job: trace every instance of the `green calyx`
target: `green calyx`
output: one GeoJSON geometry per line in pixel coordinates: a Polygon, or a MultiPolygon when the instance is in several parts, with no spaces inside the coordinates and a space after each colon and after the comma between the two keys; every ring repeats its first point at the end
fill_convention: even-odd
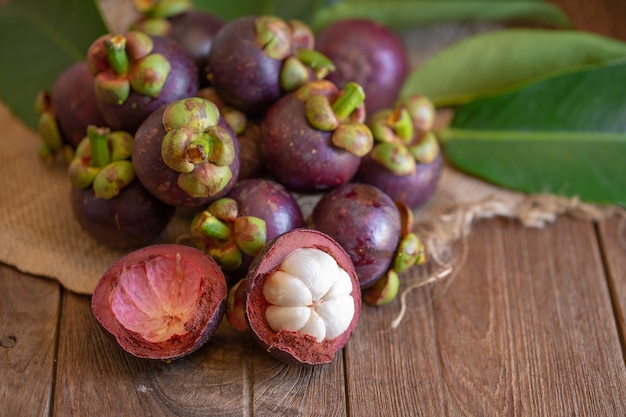
{"type": "Polygon", "coordinates": [[[282,19],[276,16],[268,15],[263,15],[256,18],[254,23],[255,27],[256,35],[255,41],[257,46],[262,50],[264,54],[271,58],[278,60],[282,60],[291,55],[293,50],[292,41],[292,34],[290,26],[282,19]]]}
{"type": "Polygon", "coordinates": [[[159,96],[171,70],[171,64],[162,54],[152,53],[154,43],[148,34],[135,30],[122,35],[105,35],[99,38],[90,46],[87,56],[87,61],[92,72],[95,76],[95,89],[98,99],[107,103],[119,105],[125,103],[132,90],[141,95],[154,98],[159,96]]]}
{"type": "Polygon", "coordinates": [[[210,197],[223,190],[232,178],[232,172],[230,166],[237,158],[236,142],[237,138],[228,130],[218,125],[220,118],[220,113],[215,103],[200,97],[194,97],[172,102],[163,112],[163,125],[166,131],[161,147],[161,155],[164,162],[169,168],[180,173],[177,184],[190,195],[196,197],[210,197]]]}
{"type": "Polygon", "coordinates": [[[287,57],[284,61],[280,73],[280,84],[283,91],[288,92],[295,90],[308,82],[325,78],[329,73],[335,70],[335,66],[331,60],[321,53],[312,49],[298,49],[295,55],[287,57]]]}
{"type": "Polygon", "coordinates": [[[100,198],[109,199],[118,195],[120,191],[135,179],[135,173],[132,163],[129,159],[131,155],[133,136],[127,132],[119,131],[111,132],[109,128],[98,127],[91,125],[87,127],[87,136],[77,146],[74,156],[69,165],[68,170],[70,181],[74,187],[84,189],[91,186],[96,196],[100,198]]]}
{"type": "Polygon", "coordinates": [[[376,142],[371,153],[371,157],[395,175],[408,175],[414,172],[417,165],[431,162],[439,155],[440,149],[437,139],[431,129],[434,121],[435,108],[427,97],[415,95],[398,101],[393,109],[384,109],[372,115],[368,124],[376,142]]]}
{"type": "Polygon", "coordinates": [[[392,270],[388,270],[386,274],[375,282],[374,284],[363,291],[363,300],[370,305],[379,306],[388,304],[396,298],[398,294],[400,286],[400,280],[398,274],[392,270]]]}
{"type": "Polygon", "coordinates": [[[224,197],[214,201],[193,219],[191,226],[192,233],[195,237],[195,246],[212,256],[224,270],[235,270],[241,265],[243,253],[253,257],[262,249],[266,242],[266,224],[264,220],[253,216],[239,215],[238,207],[236,201],[230,198],[224,197]]]}
{"type": "Polygon", "coordinates": [[[369,127],[363,123],[364,114],[362,104],[365,96],[361,87],[355,83],[349,83],[344,91],[338,92],[334,84],[322,80],[308,83],[296,90],[295,94],[298,99],[305,102],[305,115],[310,125],[319,130],[332,132],[332,144],[360,157],[364,156],[372,150],[374,141],[372,133],[369,127]]]}

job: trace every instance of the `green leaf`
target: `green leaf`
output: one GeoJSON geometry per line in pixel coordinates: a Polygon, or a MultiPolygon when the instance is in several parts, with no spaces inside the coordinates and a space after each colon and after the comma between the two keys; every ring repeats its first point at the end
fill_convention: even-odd
{"type": "Polygon", "coordinates": [[[570,27],[569,19],[558,6],[548,2],[533,0],[515,0],[507,1],[485,0],[392,0],[349,0],[336,3],[318,10],[313,18],[312,27],[317,30],[339,19],[358,17],[373,19],[395,29],[402,29],[420,25],[477,20],[488,21],[529,20],[540,23],[565,27],[570,27]]]}
{"type": "Polygon", "coordinates": [[[591,33],[567,30],[527,29],[505,29],[472,36],[444,49],[421,65],[407,78],[400,95],[405,96],[418,93],[428,96],[438,106],[459,105],[470,101],[478,97],[499,92],[516,87],[533,80],[564,70],[626,57],[626,43],[591,33]]]}
{"type": "Polygon", "coordinates": [[[626,60],[565,73],[535,82],[520,90],[481,99],[458,108],[450,127],[439,133],[448,160],[460,170],[501,186],[529,193],[549,193],[573,197],[592,202],[626,205],[626,116],[626,60]]]}
{"type": "Polygon", "coordinates": [[[37,92],[42,89],[49,90],[60,73],[71,64],[84,59],[89,45],[99,36],[107,31],[106,27],[94,2],[82,0],[17,0],[0,7],[0,54],[3,64],[0,68],[0,97],[18,118],[22,119],[26,124],[34,128],[37,117],[34,110],[34,102],[37,92]]]}
{"type": "Polygon", "coordinates": [[[246,15],[256,15],[269,14],[278,16],[287,19],[298,19],[310,24],[311,18],[316,10],[324,4],[326,0],[229,0],[225,1],[205,0],[194,0],[195,7],[204,10],[211,12],[226,20],[231,20],[238,17],[246,15]]]}

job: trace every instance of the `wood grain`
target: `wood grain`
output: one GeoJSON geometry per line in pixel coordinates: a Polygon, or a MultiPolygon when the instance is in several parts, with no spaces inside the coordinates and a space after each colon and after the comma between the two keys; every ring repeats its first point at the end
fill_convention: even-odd
{"type": "Polygon", "coordinates": [[[598,228],[600,235],[601,246],[606,266],[606,271],[609,287],[611,291],[615,317],[619,330],[625,362],[626,362],[626,252],[626,217],[615,217],[604,221],[599,224],[598,228]]]}
{"type": "Polygon", "coordinates": [[[25,417],[47,415],[49,410],[53,383],[57,328],[59,319],[60,285],[53,281],[24,275],[12,268],[0,264],[0,415],[25,417]]]}
{"type": "Polygon", "coordinates": [[[468,260],[446,291],[440,286],[434,290],[435,324],[443,375],[446,410],[452,415],[540,415],[551,416],[574,415],[626,415],[626,369],[623,363],[619,336],[616,331],[609,293],[593,226],[589,223],[562,217],[553,225],[544,230],[526,229],[516,222],[500,220],[480,224],[467,241],[468,260]]]}

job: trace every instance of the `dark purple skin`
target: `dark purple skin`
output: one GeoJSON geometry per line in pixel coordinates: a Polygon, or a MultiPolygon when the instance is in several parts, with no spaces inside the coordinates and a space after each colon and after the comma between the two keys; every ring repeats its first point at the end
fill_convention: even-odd
{"type": "Polygon", "coordinates": [[[396,205],[390,197],[379,189],[371,185],[359,183],[348,183],[332,190],[322,197],[314,209],[311,216],[311,227],[327,234],[336,240],[346,251],[350,255],[360,282],[361,288],[366,288],[378,280],[389,268],[397,247],[401,233],[401,217],[396,205]]]}
{"type": "Polygon", "coordinates": [[[222,191],[211,196],[203,197],[195,197],[190,195],[177,185],[177,180],[179,173],[168,167],[163,160],[161,154],[161,149],[164,136],[167,133],[163,125],[163,113],[168,106],[164,106],[153,113],[141,124],[134,137],[132,159],[136,174],[138,179],[151,194],[167,204],[179,207],[198,207],[207,205],[212,201],[227,194],[237,180],[240,166],[238,142],[234,133],[225,120],[220,118],[219,125],[230,132],[231,136],[235,139],[236,155],[235,160],[229,165],[233,176],[222,191]]]}
{"type": "Polygon", "coordinates": [[[355,82],[362,86],[366,94],[365,105],[369,115],[379,110],[390,107],[394,104],[409,70],[409,63],[406,50],[401,40],[388,28],[379,23],[365,19],[346,19],[334,22],[323,28],[316,35],[316,50],[327,56],[335,64],[336,70],[325,78],[334,82],[340,88],[344,88],[348,82],[355,82]]]}
{"type": "Polygon", "coordinates": [[[139,182],[135,180],[121,190],[119,195],[110,199],[97,198],[91,187],[85,189],[71,188],[71,205],[74,216],[84,231],[101,244],[114,249],[134,249],[153,242],[163,231],[174,214],[174,207],[168,205],[153,197],[139,182]]]}
{"type": "Polygon", "coordinates": [[[159,96],[154,98],[131,91],[127,100],[121,105],[105,103],[99,100],[98,104],[100,111],[108,126],[113,130],[123,130],[133,134],[147,117],[162,106],[171,102],[196,95],[199,87],[198,82],[197,69],[191,57],[176,41],[167,37],[151,36],[154,44],[153,53],[160,53],[170,61],[171,69],[159,96]]]}
{"type": "MultiPolygon", "coordinates": [[[[238,203],[239,216],[252,216],[262,219],[266,222],[266,240],[269,241],[286,232],[304,226],[304,219],[298,203],[288,190],[280,184],[272,180],[258,178],[238,181],[227,195],[238,203]]],[[[253,258],[243,253],[242,265],[234,271],[228,271],[228,275],[233,282],[244,277],[247,273],[253,258]]]]}
{"type": "Polygon", "coordinates": [[[265,55],[256,43],[255,16],[245,16],[230,21],[224,25],[214,38],[208,58],[207,72],[209,76],[211,85],[215,88],[219,96],[228,104],[248,114],[260,114],[271,104],[281,97],[282,93],[279,80],[279,76],[283,61],[271,58],[265,55]]]}
{"type": "Polygon", "coordinates": [[[267,172],[280,183],[292,191],[303,192],[311,192],[327,190],[350,181],[357,172],[361,158],[347,151],[333,145],[331,140],[332,132],[319,130],[312,127],[307,120],[305,114],[305,103],[297,99],[294,93],[289,93],[271,106],[262,122],[260,150],[262,161],[267,172]]]}
{"type": "Polygon", "coordinates": [[[367,155],[362,160],[358,171],[355,177],[355,181],[371,184],[381,189],[395,201],[401,201],[412,209],[416,209],[426,203],[432,196],[436,190],[441,176],[443,165],[441,153],[439,153],[435,159],[429,163],[423,164],[418,163],[415,172],[412,174],[401,176],[395,175],[382,165],[367,155]]]}
{"type": "Polygon", "coordinates": [[[55,118],[65,142],[75,148],[86,135],[87,125],[105,126],[105,122],[98,108],[94,87],[94,79],[85,60],[70,66],[62,72],[56,80],[51,91],[50,99],[55,118]]]}
{"type": "Polygon", "coordinates": [[[208,61],[208,57],[215,35],[225,22],[220,18],[203,10],[193,9],[168,18],[171,25],[170,31],[167,36],[180,43],[194,61],[198,69],[199,83],[201,87],[209,85],[206,72],[206,68],[208,61]]]}

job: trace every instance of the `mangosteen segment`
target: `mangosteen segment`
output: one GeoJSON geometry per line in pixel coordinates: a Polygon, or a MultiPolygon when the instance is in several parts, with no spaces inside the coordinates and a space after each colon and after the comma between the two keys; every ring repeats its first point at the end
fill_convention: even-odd
{"type": "Polygon", "coordinates": [[[311,336],[319,342],[336,338],[347,330],[355,314],[354,301],[352,295],[352,282],[347,272],[338,266],[336,261],[327,253],[315,248],[298,249],[287,256],[277,270],[268,277],[263,288],[263,294],[269,305],[264,313],[270,327],[276,332],[292,331],[311,336]]]}

